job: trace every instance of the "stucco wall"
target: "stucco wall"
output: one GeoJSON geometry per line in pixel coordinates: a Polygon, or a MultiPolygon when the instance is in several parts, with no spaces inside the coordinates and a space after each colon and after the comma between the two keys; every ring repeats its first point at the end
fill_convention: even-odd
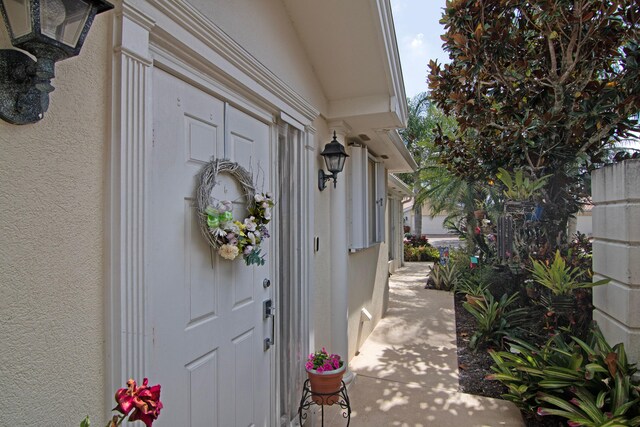
{"type": "Polygon", "coordinates": [[[289,17],[280,0],[220,0],[216,1],[206,0],[187,0],[195,7],[236,41],[247,51],[314,106],[326,113],[326,100],[315,74],[299,41],[299,36],[294,29],[289,17]]]}
{"type": "MultiPolygon", "coordinates": [[[[317,185],[313,185],[312,191],[314,195],[314,213],[315,217],[314,234],[319,240],[319,250],[314,253],[314,260],[315,276],[312,281],[311,298],[311,303],[313,311],[311,318],[314,336],[309,344],[315,349],[329,345],[331,341],[331,316],[327,314],[328,307],[331,307],[331,288],[330,269],[331,241],[329,232],[331,219],[331,197],[332,186],[321,192],[317,189],[317,185]]],[[[329,141],[329,133],[326,122],[322,119],[317,119],[314,124],[318,131],[316,135],[316,153],[320,152],[329,141]]],[[[326,169],[322,157],[317,154],[315,174],[321,168],[326,169]]],[[[338,184],[346,185],[344,180],[338,184]]]]}
{"type": "MultiPolygon", "coordinates": [[[[110,67],[109,45],[112,11],[97,17],[80,56],[58,63],[50,107],[43,120],[36,124],[17,126],[0,121],[0,259],[0,282],[2,289],[0,301],[0,426],[74,426],[88,413],[101,426],[105,413],[103,393],[104,375],[103,287],[104,249],[103,230],[105,154],[108,141],[108,126],[110,67]]],[[[11,47],[3,24],[0,29],[0,48],[11,47]]]]}
{"type": "Polygon", "coordinates": [[[593,303],[596,308],[593,315],[611,345],[623,342],[631,363],[640,362],[640,290],[640,211],[640,160],[627,160],[597,170],[592,174],[593,204],[593,261],[594,279],[610,278],[608,285],[595,287],[593,293],[593,303]]]}
{"type": "Polygon", "coordinates": [[[349,343],[348,360],[354,357],[356,352],[360,346],[369,335],[384,313],[384,302],[385,290],[388,286],[388,247],[386,243],[381,243],[349,255],[349,273],[348,277],[349,291],[349,302],[348,335],[349,343]],[[362,320],[361,315],[363,307],[373,316],[371,321],[362,320]]]}

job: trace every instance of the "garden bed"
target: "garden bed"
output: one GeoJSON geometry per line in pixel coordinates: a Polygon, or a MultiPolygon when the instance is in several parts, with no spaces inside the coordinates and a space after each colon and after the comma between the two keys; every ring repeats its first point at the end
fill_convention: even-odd
{"type": "MultiPolygon", "coordinates": [[[[456,329],[459,376],[459,390],[464,393],[495,398],[499,398],[507,390],[500,382],[485,380],[485,376],[492,372],[490,367],[493,363],[492,358],[485,349],[479,349],[476,353],[469,349],[469,340],[475,329],[475,321],[472,315],[463,308],[464,296],[457,293],[455,297],[456,329]]],[[[566,421],[558,417],[546,416],[533,419],[523,417],[528,427],[552,427],[567,426],[566,421]]]]}

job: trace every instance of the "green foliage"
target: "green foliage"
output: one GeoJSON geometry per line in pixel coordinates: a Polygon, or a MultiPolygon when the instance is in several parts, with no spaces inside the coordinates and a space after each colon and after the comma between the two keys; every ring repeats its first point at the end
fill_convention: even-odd
{"type": "Polygon", "coordinates": [[[459,271],[454,263],[450,263],[443,265],[436,263],[431,268],[429,274],[429,278],[433,283],[435,289],[449,291],[455,288],[457,285],[460,274],[459,271]]]}
{"type": "Polygon", "coordinates": [[[576,3],[515,0],[496,2],[478,2],[455,0],[447,3],[442,18],[446,31],[442,37],[452,62],[443,66],[431,60],[429,80],[432,100],[447,113],[455,116],[465,138],[461,141],[441,142],[450,155],[447,164],[464,175],[483,169],[495,173],[500,166],[509,165],[515,169],[526,167],[535,172],[545,168],[550,172],[572,160],[581,152],[596,157],[610,137],[621,138],[629,135],[639,124],[631,119],[640,108],[640,53],[638,47],[640,36],[640,13],[636,0],[609,2],[586,0],[576,3]]]}
{"type": "Polygon", "coordinates": [[[455,136],[443,133],[435,138],[435,147],[439,163],[466,182],[484,182],[495,177],[500,168],[526,172],[531,182],[551,174],[540,192],[545,211],[544,220],[539,226],[553,250],[560,244],[569,217],[577,212],[584,194],[588,192],[588,171],[604,160],[608,147],[617,140],[633,137],[640,127],[634,116],[640,109],[640,7],[637,0],[606,1],[586,0],[577,2],[512,0],[485,2],[453,0],[447,2],[441,23],[446,27],[442,39],[452,62],[444,65],[431,61],[429,79],[431,100],[448,115],[456,119],[460,130],[455,136]]]}
{"type": "Polygon", "coordinates": [[[417,247],[405,246],[404,249],[404,257],[405,261],[410,262],[435,262],[439,261],[439,253],[438,249],[431,246],[421,246],[417,247]]]}
{"type": "Polygon", "coordinates": [[[430,170],[434,156],[433,141],[438,128],[440,132],[454,134],[456,126],[455,119],[447,117],[436,107],[430,103],[426,93],[421,93],[408,100],[408,120],[407,127],[399,132],[407,148],[412,155],[418,166],[415,172],[408,174],[400,174],[399,177],[408,185],[412,186],[415,194],[414,205],[415,220],[414,227],[414,232],[419,235],[422,233],[422,206],[426,200],[431,201],[431,197],[426,194],[430,189],[432,185],[441,186],[440,178],[444,177],[445,181],[452,175],[448,173],[442,174],[447,171],[440,167],[435,170],[430,170]]]}
{"type": "Polygon", "coordinates": [[[578,278],[584,273],[577,267],[572,268],[568,266],[558,250],[550,267],[541,261],[533,261],[532,269],[530,271],[537,283],[550,290],[553,296],[567,296],[572,295],[576,289],[590,288],[608,283],[608,279],[600,280],[596,282],[579,282],[578,278]]]}
{"type": "Polygon", "coordinates": [[[463,279],[459,280],[455,287],[455,292],[458,293],[479,297],[483,296],[488,292],[489,284],[481,282],[473,278],[463,279]]]}
{"type": "Polygon", "coordinates": [[[504,398],[515,403],[520,409],[530,414],[556,415],[568,418],[573,425],[600,426],[634,426],[640,420],[639,387],[633,382],[632,377],[636,371],[635,366],[628,363],[627,356],[622,343],[611,348],[598,328],[594,326],[585,342],[573,336],[568,338],[561,334],[555,335],[542,347],[538,348],[522,340],[513,339],[509,346],[511,351],[495,352],[490,353],[496,365],[492,366],[493,373],[486,378],[500,381],[509,389],[504,398]]]}
{"type": "Polygon", "coordinates": [[[502,348],[504,338],[511,335],[517,327],[521,326],[526,320],[527,310],[523,308],[511,308],[517,300],[517,294],[509,296],[505,294],[497,301],[490,293],[486,292],[483,299],[479,300],[473,304],[466,302],[462,305],[466,310],[473,315],[477,323],[477,328],[470,340],[469,347],[472,349],[476,349],[483,344],[490,343],[494,344],[502,348]]]}
{"type": "Polygon", "coordinates": [[[504,192],[505,198],[516,201],[522,201],[531,200],[545,185],[548,179],[552,175],[547,175],[537,179],[532,180],[524,174],[523,170],[519,169],[513,173],[513,177],[508,171],[501,167],[499,167],[496,176],[505,186],[507,188],[504,192]]]}
{"type": "Polygon", "coordinates": [[[90,427],[90,421],[89,416],[85,416],[87,417],[81,422],[80,427],[90,427]]]}

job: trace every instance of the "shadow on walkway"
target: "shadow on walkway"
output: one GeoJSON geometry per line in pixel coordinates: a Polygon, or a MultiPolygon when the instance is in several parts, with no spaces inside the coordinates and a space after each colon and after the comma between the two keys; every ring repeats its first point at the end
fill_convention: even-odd
{"type": "MultiPolygon", "coordinates": [[[[457,365],[454,304],[452,293],[424,289],[429,263],[409,263],[390,277],[390,298],[388,312],[362,346],[358,355],[351,360],[350,368],[357,376],[349,391],[352,408],[351,426],[449,427],[500,426],[520,427],[524,425],[519,412],[513,404],[501,400],[475,396],[458,392],[458,370],[457,365]]],[[[336,412],[325,426],[336,427],[347,425],[345,421],[336,412]]]]}

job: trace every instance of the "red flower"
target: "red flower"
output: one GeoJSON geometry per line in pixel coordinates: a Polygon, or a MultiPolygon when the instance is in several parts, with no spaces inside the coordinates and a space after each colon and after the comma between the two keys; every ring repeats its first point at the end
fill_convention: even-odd
{"type": "Polygon", "coordinates": [[[136,382],[131,378],[127,383],[127,388],[119,389],[116,393],[115,398],[118,404],[114,409],[126,416],[133,410],[129,418],[129,422],[137,420],[144,422],[147,427],[151,427],[153,423],[158,417],[163,406],[160,397],[161,386],[159,384],[148,388],[148,379],[144,378],[142,386],[137,387],[136,382]]]}

